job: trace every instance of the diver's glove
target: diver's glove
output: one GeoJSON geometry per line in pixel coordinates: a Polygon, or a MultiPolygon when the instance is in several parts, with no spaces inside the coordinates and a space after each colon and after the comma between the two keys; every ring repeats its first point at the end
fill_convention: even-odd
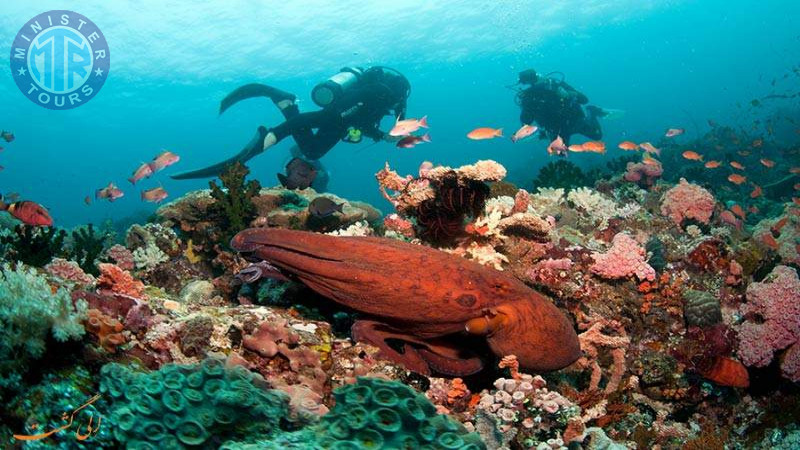
{"type": "Polygon", "coordinates": [[[268,133],[266,127],[260,126],[255,135],[241,151],[236,155],[223,161],[201,169],[181,173],[171,176],[172,179],[189,179],[208,178],[215,177],[224,172],[227,167],[238,162],[244,163],[264,151],[265,139],[268,133]]]}

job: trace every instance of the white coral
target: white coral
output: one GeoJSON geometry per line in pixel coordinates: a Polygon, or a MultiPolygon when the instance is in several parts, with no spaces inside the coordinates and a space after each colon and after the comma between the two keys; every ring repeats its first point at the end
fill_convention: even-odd
{"type": "Polygon", "coordinates": [[[616,203],[602,194],[589,188],[581,187],[571,191],[567,196],[567,200],[573,204],[576,208],[584,213],[601,229],[606,227],[610,218],[615,217],[628,217],[639,211],[635,206],[626,205],[621,208],[617,208],[616,203]]]}
{"type": "Polygon", "coordinates": [[[135,267],[140,270],[150,271],[163,262],[168,261],[168,256],[158,247],[153,243],[149,243],[148,245],[138,248],[133,251],[133,256],[135,267]]]}
{"type": "Polygon", "coordinates": [[[355,223],[344,229],[336,230],[325,234],[336,236],[369,236],[373,234],[373,231],[370,227],[367,221],[359,221],[355,223]]]}

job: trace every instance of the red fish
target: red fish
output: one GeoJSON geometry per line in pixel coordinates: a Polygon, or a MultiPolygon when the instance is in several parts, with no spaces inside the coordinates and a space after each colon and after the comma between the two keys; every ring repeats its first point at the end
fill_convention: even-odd
{"type": "Polygon", "coordinates": [[[645,152],[649,153],[653,153],[657,155],[658,156],[660,156],[660,152],[661,150],[652,145],[650,142],[644,142],[639,144],[639,147],[646,151],[645,152]]]}
{"type": "Polygon", "coordinates": [[[141,200],[144,201],[159,203],[165,199],[168,195],[167,191],[162,187],[157,187],[152,189],[143,191],[141,193],[141,200]]]}
{"type": "Polygon", "coordinates": [[[562,155],[566,155],[568,149],[563,140],[559,135],[547,147],[548,154],[553,155],[551,154],[562,155]]]}
{"type": "Polygon", "coordinates": [[[763,140],[761,139],[757,139],[753,141],[751,145],[754,148],[758,148],[762,146],[763,144],[763,140]]]}
{"type": "Polygon", "coordinates": [[[149,163],[150,168],[153,173],[157,172],[179,161],[180,160],[179,156],[169,151],[166,150],[161,153],[155,157],[151,163],[149,163]]]}
{"type": "Polygon", "coordinates": [[[720,161],[718,161],[713,160],[705,163],[704,167],[707,168],[712,169],[720,167],[721,164],[720,161]]]}
{"type": "Polygon", "coordinates": [[[428,116],[424,116],[420,119],[413,119],[397,120],[393,128],[389,132],[389,136],[406,136],[416,131],[420,128],[428,128],[427,117],[428,116]]]}
{"type": "Polygon", "coordinates": [[[95,193],[95,199],[103,198],[107,199],[112,202],[115,200],[124,196],[124,192],[122,192],[112,181],[106,187],[101,189],[97,189],[95,193]]]}
{"type": "Polygon", "coordinates": [[[624,141],[620,143],[619,142],[618,147],[619,149],[629,151],[636,151],[639,149],[639,145],[631,141],[624,141]]]}
{"type": "Polygon", "coordinates": [[[401,148],[411,148],[415,147],[418,143],[427,143],[431,142],[430,136],[427,132],[425,135],[419,136],[409,135],[404,137],[397,142],[396,147],[401,148]]]}
{"type": "Polygon", "coordinates": [[[789,217],[783,217],[770,227],[770,229],[774,234],[778,234],[779,235],[781,230],[788,222],[789,217]]]}
{"type": "Polygon", "coordinates": [[[511,141],[516,143],[518,141],[530,136],[538,130],[538,127],[526,124],[514,133],[515,134],[511,137],[511,141]]]}
{"type": "Polygon", "coordinates": [[[729,164],[734,168],[740,170],[744,170],[745,168],[743,165],[738,162],[734,161],[731,161],[729,164]]]}
{"type": "Polygon", "coordinates": [[[605,144],[601,141],[589,141],[582,144],[570,145],[568,148],[569,151],[576,152],[590,152],[604,154],[606,150],[605,144]]]}
{"type": "Polygon", "coordinates": [[[467,134],[467,138],[474,140],[481,140],[492,139],[496,137],[502,137],[502,128],[497,129],[486,127],[481,127],[473,130],[467,134]]]}
{"type": "Polygon", "coordinates": [[[730,210],[726,210],[721,213],[719,217],[722,222],[733,226],[737,229],[741,229],[743,223],[738,219],[735,216],[730,210]]]}
{"type": "Polygon", "coordinates": [[[42,206],[37,203],[30,201],[22,201],[6,204],[0,198],[0,210],[6,211],[19,220],[28,225],[35,226],[53,226],[53,221],[47,210],[42,206]]]}
{"type": "Polygon", "coordinates": [[[762,188],[759,185],[753,184],[754,188],[752,192],[750,193],[750,197],[755,199],[761,196],[763,192],[762,188]]]}
{"type": "Polygon", "coordinates": [[[773,237],[771,233],[763,233],[761,236],[761,242],[765,244],[768,247],[773,250],[778,250],[780,246],[776,239],[773,237]]]}
{"type": "Polygon", "coordinates": [[[775,162],[771,160],[765,158],[761,158],[763,159],[760,159],[761,164],[768,168],[771,168],[775,166],[775,162]]]}
{"type": "Polygon", "coordinates": [[[687,150],[682,153],[683,158],[690,160],[698,161],[702,161],[703,160],[703,156],[695,151],[687,150]]]}
{"type": "Polygon", "coordinates": [[[153,175],[153,170],[150,164],[146,163],[142,163],[136,170],[128,180],[133,184],[140,180],[144,178],[148,178],[153,175]]]}

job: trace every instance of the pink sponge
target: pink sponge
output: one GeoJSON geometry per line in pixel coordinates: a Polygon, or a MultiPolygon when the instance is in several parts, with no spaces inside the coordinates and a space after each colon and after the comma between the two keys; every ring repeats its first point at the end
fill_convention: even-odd
{"type": "Polygon", "coordinates": [[[591,272],[607,279],[616,279],[628,277],[635,274],[639,280],[655,280],[656,272],[646,261],[646,251],[639,243],[627,234],[623,233],[619,233],[614,236],[612,243],[612,247],[607,253],[603,254],[596,252],[592,254],[595,263],[589,268],[591,272]]]}
{"type": "Polygon", "coordinates": [[[749,284],[746,294],[748,302],[740,307],[740,314],[747,320],[737,327],[739,341],[738,354],[744,364],[750,366],[762,367],[768,365],[772,360],[775,352],[788,347],[782,358],[781,367],[784,376],[796,382],[800,381],[800,280],[795,270],[786,266],[777,266],[762,282],[749,284]]]}
{"type": "Polygon", "coordinates": [[[693,219],[704,224],[709,222],[715,206],[715,201],[713,195],[705,189],[695,184],[688,183],[685,179],[681,178],[678,184],[666,192],[661,207],[661,213],[667,216],[679,227],[684,219],[693,219]]]}

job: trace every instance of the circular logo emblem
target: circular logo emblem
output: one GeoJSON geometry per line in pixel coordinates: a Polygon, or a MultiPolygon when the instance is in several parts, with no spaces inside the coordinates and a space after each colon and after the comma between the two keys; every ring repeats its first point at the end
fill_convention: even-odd
{"type": "Polygon", "coordinates": [[[22,93],[33,102],[46,108],[58,110],[75,108],[85,103],[97,94],[108,76],[110,65],[110,54],[107,41],[96,25],[86,17],[76,12],[65,10],[54,10],[39,14],[26,23],[20,30],[11,46],[10,65],[15,82],[22,93]]]}

